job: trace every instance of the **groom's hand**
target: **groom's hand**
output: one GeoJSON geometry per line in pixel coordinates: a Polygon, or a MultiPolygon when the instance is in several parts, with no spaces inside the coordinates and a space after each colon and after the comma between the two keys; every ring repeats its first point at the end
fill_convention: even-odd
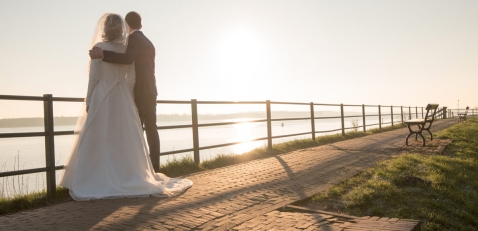
{"type": "Polygon", "coordinates": [[[93,47],[93,49],[91,50],[89,50],[89,54],[91,59],[102,59],[103,57],[103,51],[102,49],[97,47],[93,47]]]}

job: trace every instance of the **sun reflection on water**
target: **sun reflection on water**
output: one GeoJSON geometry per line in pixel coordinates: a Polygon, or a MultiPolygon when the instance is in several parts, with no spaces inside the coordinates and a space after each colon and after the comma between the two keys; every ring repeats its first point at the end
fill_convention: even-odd
{"type": "MultiPolygon", "coordinates": [[[[236,134],[236,137],[227,141],[227,142],[245,142],[240,144],[239,144],[232,146],[231,147],[233,152],[237,154],[242,154],[242,153],[250,151],[263,145],[263,141],[256,141],[246,142],[243,141],[248,141],[253,139],[260,138],[261,137],[254,137],[253,134],[253,129],[256,127],[261,125],[262,123],[257,122],[253,123],[246,122],[244,123],[236,124],[232,125],[236,134]]],[[[247,121],[252,119],[242,119],[239,121],[247,121]]]]}

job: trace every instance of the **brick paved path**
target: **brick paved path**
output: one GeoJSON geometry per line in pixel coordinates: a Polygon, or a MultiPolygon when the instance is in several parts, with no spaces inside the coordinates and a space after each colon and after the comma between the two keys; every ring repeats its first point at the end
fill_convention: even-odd
{"type": "Polygon", "coordinates": [[[314,210],[293,206],[288,206],[262,215],[245,222],[231,229],[235,231],[247,230],[254,231],[265,230],[310,231],[356,231],[360,230],[369,231],[390,230],[402,231],[406,230],[411,231],[421,230],[420,221],[414,220],[392,218],[374,217],[357,217],[323,211],[314,210]]]}
{"type": "MultiPolygon", "coordinates": [[[[405,128],[313,148],[300,150],[281,155],[203,172],[186,176],[195,183],[193,187],[180,196],[170,199],[152,198],[138,198],[99,200],[87,202],[79,202],[75,201],[0,217],[0,230],[164,230],[168,229],[181,230],[227,230],[238,226],[247,221],[322,191],[385,158],[403,148],[408,130],[405,128]]],[[[431,130],[440,130],[457,122],[453,119],[435,121],[431,130]]]]}

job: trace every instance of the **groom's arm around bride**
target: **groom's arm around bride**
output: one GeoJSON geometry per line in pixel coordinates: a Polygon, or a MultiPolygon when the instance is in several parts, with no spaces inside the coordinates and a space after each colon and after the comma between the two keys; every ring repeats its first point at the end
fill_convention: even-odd
{"type": "Polygon", "coordinates": [[[151,158],[153,166],[156,172],[159,170],[159,163],[160,145],[156,122],[156,104],[157,90],[155,76],[155,48],[151,41],[140,31],[142,27],[141,20],[141,16],[137,13],[133,11],[126,15],[125,20],[129,27],[129,35],[127,48],[125,53],[118,53],[111,51],[107,51],[96,47],[89,51],[91,59],[101,59],[106,62],[121,64],[135,64],[136,82],[134,88],[135,101],[141,121],[145,129],[151,158]]]}

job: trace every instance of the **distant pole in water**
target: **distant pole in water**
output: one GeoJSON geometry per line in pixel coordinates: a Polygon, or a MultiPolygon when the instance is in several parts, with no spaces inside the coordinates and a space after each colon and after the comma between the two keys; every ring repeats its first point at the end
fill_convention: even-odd
{"type": "Polygon", "coordinates": [[[281,123],[282,128],[284,125],[284,123],[281,123]]]}

